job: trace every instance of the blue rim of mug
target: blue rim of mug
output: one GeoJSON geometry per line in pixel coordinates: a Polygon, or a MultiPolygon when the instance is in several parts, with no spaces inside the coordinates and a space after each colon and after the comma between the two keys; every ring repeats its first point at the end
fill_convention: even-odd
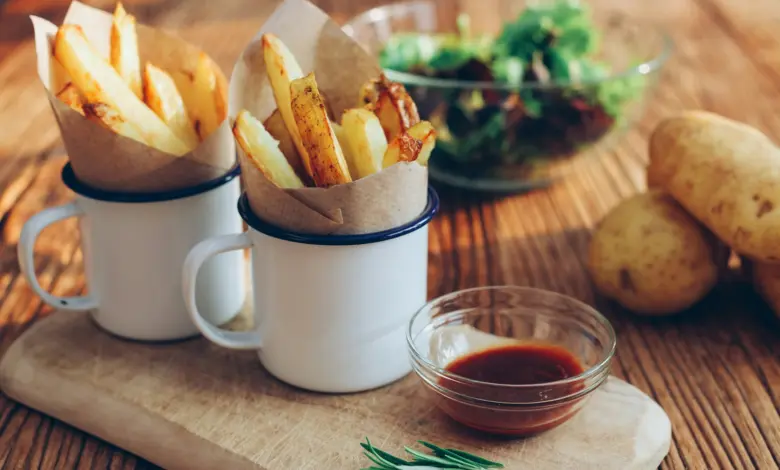
{"type": "Polygon", "coordinates": [[[238,202],[238,211],[244,221],[253,229],[268,236],[283,240],[302,244],[335,246],[358,245],[382,242],[402,236],[418,230],[428,224],[433,217],[438,212],[440,203],[438,195],[433,188],[429,187],[426,207],[420,215],[413,220],[403,225],[394,228],[372,233],[349,235],[313,235],[287,230],[260,219],[251,209],[246,193],[242,194],[238,202]]]}
{"type": "Polygon", "coordinates": [[[132,203],[148,203],[168,201],[198,195],[221,186],[231,181],[240,175],[241,171],[238,163],[226,173],[221,176],[187,188],[146,193],[135,193],[103,190],[91,187],[78,180],[70,163],[66,163],[62,171],[62,181],[71,190],[77,194],[92,199],[107,202],[132,203]]]}

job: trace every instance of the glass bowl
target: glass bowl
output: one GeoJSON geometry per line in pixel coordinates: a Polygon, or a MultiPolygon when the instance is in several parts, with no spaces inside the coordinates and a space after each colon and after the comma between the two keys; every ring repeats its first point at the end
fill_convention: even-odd
{"type": "Polygon", "coordinates": [[[580,410],[589,395],[607,379],[616,346],[615,332],[606,318],[588,305],[567,296],[534,288],[502,286],[469,289],[443,296],[428,303],[411,319],[407,337],[413,368],[421,380],[428,394],[442,411],[463,425],[488,433],[511,436],[528,436],[551,429],[565,422],[580,410]],[[453,373],[452,366],[466,358],[503,347],[528,347],[564,350],[579,363],[581,372],[559,380],[519,384],[505,382],[478,380],[453,373]]]}
{"type": "MultiPolygon", "coordinates": [[[[518,85],[483,80],[487,72],[479,67],[461,68],[457,78],[435,78],[385,67],[387,77],[404,85],[416,102],[422,118],[431,121],[438,131],[437,145],[430,162],[430,174],[433,179],[456,187],[493,192],[516,192],[548,186],[571,168],[570,159],[597,143],[606,144],[637,121],[664,65],[672,50],[672,43],[667,35],[651,26],[630,19],[618,10],[596,8],[590,13],[601,40],[594,56],[610,70],[599,78],[590,79],[568,67],[572,76],[581,75],[576,81],[523,82],[518,85]]],[[[372,54],[378,56],[389,42],[398,41],[405,33],[438,34],[457,34],[460,13],[469,14],[471,35],[484,34],[493,38],[501,31],[503,23],[514,18],[528,6],[539,2],[516,0],[465,1],[439,0],[419,0],[374,8],[354,17],[342,28],[372,54]]]]}

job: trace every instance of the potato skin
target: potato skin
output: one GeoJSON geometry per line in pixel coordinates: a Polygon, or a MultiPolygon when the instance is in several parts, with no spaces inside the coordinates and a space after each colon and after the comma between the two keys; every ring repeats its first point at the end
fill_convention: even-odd
{"type": "Polygon", "coordinates": [[[623,201],[605,217],[596,229],[590,244],[587,264],[593,283],[600,292],[636,313],[648,315],[668,315],[684,310],[703,298],[714,287],[718,280],[717,245],[715,238],[668,195],[658,190],[652,190],[623,201]]]}
{"type": "Polygon", "coordinates": [[[647,176],[648,186],[663,188],[690,213],[735,251],[760,262],[780,262],[780,151],[768,137],[750,126],[707,112],[691,111],[662,121],[650,137],[650,163],[647,176]]]}
{"type": "Polygon", "coordinates": [[[760,263],[752,263],[752,272],[755,289],[769,306],[778,318],[780,318],[780,265],[776,264],[760,263]]]}

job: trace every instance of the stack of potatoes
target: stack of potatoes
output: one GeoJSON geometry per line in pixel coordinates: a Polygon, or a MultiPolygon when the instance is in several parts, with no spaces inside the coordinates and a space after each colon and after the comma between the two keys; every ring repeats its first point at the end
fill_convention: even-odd
{"type": "Polygon", "coordinates": [[[711,113],[692,111],[667,119],[660,123],[651,136],[649,145],[648,192],[625,200],[605,217],[594,233],[589,252],[588,267],[597,290],[629,309],[641,314],[664,315],[682,311],[702,299],[717,283],[730,252],[736,253],[752,271],[752,279],[757,289],[776,313],[780,314],[780,151],[769,138],[754,128],[711,113]]]}

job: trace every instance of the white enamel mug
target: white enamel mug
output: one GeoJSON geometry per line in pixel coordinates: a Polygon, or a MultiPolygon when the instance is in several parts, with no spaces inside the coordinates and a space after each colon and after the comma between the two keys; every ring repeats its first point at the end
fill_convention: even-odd
{"type": "Polygon", "coordinates": [[[193,320],[206,338],[223,347],[257,350],[263,366],[278,379],[301,388],[320,392],[345,393],[372,389],[395,381],[409,373],[411,369],[404,333],[412,316],[427,301],[428,223],[438,209],[439,201],[434,189],[429,189],[427,208],[414,220],[394,229],[363,235],[308,235],[292,233],[262,221],[252,213],[245,194],[239,200],[239,213],[250,228],[245,233],[212,238],[196,245],[185,260],[183,272],[183,294],[193,320]],[[217,328],[200,313],[196,300],[198,293],[195,282],[202,264],[216,254],[250,247],[253,284],[254,331],[232,332],[217,328]]]}
{"type": "MultiPolygon", "coordinates": [[[[146,341],[176,340],[198,335],[198,330],[191,321],[181,295],[181,271],[186,255],[197,242],[215,236],[242,232],[242,220],[235,210],[235,204],[240,194],[239,166],[221,177],[191,188],[150,194],[138,194],[107,192],[89,187],[78,181],[68,163],[62,173],[63,183],[77,194],[75,201],[65,205],[46,209],[31,217],[24,225],[18,245],[18,255],[22,272],[34,291],[45,303],[60,310],[89,311],[97,324],[106,331],[124,338],[146,341]],[[71,217],[79,217],[88,291],[85,297],[57,297],[45,291],[36,280],[33,248],[39,234],[46,226],[71,217]]],[[[214,260],[204,267],[198,276],[199,288],[197,299],[207,321],[223,325],[240,311],[245,296],[246,278],[242,253],[236,252],[214,260]]]]}

